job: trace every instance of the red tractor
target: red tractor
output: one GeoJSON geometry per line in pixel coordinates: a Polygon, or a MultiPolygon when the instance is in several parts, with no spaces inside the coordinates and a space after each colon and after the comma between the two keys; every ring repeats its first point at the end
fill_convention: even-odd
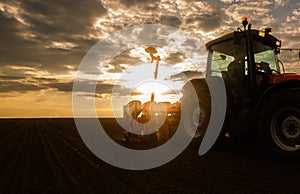
{"type": "Polygon", "coordinates": [[[196,108],[186,111],[183,116],[189,120],[187,127],[191,127],[197,125],[194,139],[200,139],[204,137],[209,121],[212,108],[210,90],[205,79],[222,79],[226,89],[227,106],[223,127],[219,137],[223,137],[226,134],[234,137],[240,134],[247,135],[249,138],[253,133],[257,136],[262,147],[266,152],[274,155],[288,157],[300,157],[300,75],[288,73],[285,73],[283,65],[278,58],[282,42],[270,34],[271,30],[269,28],[264,31],[255,30],[251,29],[251,24],[248,24],[247,18],[243,18],[243,22],[244,29],[237,28],[238,30],[211,41],[206,44],[208,51],[208,61],[206,71],[206,78],[194,79],[189,81],[183,88],[182,107],[199,107],[191,105],[191,89],[197,92],[197,102],[200,108],[196,108]]]}

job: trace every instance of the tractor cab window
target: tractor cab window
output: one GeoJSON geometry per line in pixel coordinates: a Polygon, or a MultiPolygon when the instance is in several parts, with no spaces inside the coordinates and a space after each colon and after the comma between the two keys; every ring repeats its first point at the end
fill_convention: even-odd
{"type": "Polygon", "coordinates": [[[215,51],[212,54],[211,72],[211,75],[214,76],[221,76],[221,72],[223,71],[227,71],[227,68],[230,63],[234,60],[234,57],[226,54],[215,51]]]}
{"type": "Polygon", "coordinates": [[[244,68],[245,62],[246,53],[245,46],[242,44],[235,44],[233,40],[229,40],[221,43],[216,44],[212,46],[209,52],[208,61],[208,76],[217,76],[222,77],[222,72],[230,71],[228,70],[230,69],[234,69],[230,67],[236,66],[233,64],[237,64],[244,72],[245,66],[244,68]]]}
{"type": "MultiPolygon", "coordinates": [[[[230,68],[230,63],[234,61],[238,63],[240,68],[243,69],[244,75],[248,75],[248,64],[247,60],[246,49],[244,39],[242,39],[240,44],[236,44],[231,40],[216,44],[211,47],[209,52],[208,61],[208,67],[207,76],[221,76],[222,72],[227,71],[229,66],[230,68]]],[[[256,66],[257,70],[263,73],[276,74],[280,72],[277,56],[274,48],[271,47],[258,41],[254,41],[253,49],[256,66]]]]}
{"type": "Polygon", "coordinates": [[[255,50],[254,59],[255,57],[256,68],[260,71],[266,73],[278,73],[280,72],[276,56],[275,51],[275,50],[270,47],[263,44],[259,42],[256,42],[254,49],[255,50]]]}

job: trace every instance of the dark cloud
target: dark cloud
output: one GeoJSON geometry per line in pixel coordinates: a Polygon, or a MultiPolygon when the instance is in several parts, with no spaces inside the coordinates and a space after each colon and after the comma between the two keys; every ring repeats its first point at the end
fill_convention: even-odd
{"type": "Polygon", "coordinates": [[[30,79],[21,79],[17,81],[13,81],[14,77],[10,77],[0,76],[0,92],[13,92],[11,91],[18,92],[35,91],[43,89],[55,89],[62,92],[73,92],[73,91],[77,92],[90,93],[94,91],[94,93],[99,95],[104,94],[111,94],[114,87],[114,89],[116,94],[130,94],[131,89],[122,86],[106,83],[100,81],[97,83],[94,81],[85,80],[81,81],[77,81],[77,87],[73,89],[73,81],[67,81],[60,80],[53,78],[44,78],[34,77],[30,79]]]}
{"type": "Polygon", "coordinates": [[[71,92],[73,91],[76,92],[90,93],[93,92],[97,94],[111,94],[112,92],[113,87],[117,87],[116,85],[110,84],[100,82],[96,83],[94,81],[90,81],[86,80],[87,81],[77,81],[76,86],[78,87],[74,88],[73,87],[73,82],[55,82],[47,84],[44,84],[44,86],[48,88],[57,89],[58,91],[71,92]]]}
{"type": "Polygon", "coordinates": [[[38,82],[44,83],[45,82],[59,82],[59,80],[55,78],[51,78],[39,77],[33,77],[32,79],[37,81],[38,82]]]}
{"type": "Polygon", "coordinates": [[[40,43],[39,41],[27,40],[22,37],[23,30],[21,24],[14,18],[8,19],[1,14],[0,15],[0,21],[1,25],[0,32],[1,36],[0,37],[0,51],[1,55],[0,66],[10,65],[23,66],[28,66],[36,68],[41,70],[53,72],[63,72],[67,70],[64,64],[79,64],[81,59],[84,55],[84,51],[74,51],[67,53],[63,51],[57,50],[45,50],[45,44],[41,41],[40,43]]]}
{"type": "Polygon", "coordinates": [[[178,81],[182,81],[187,79],[188,77],[188,79],[199,78],[203,77],[203,76],[202,72],[196,71],[186,71],[182,72],[172,75],[165,79],[167,80],[178,81]]]}
{"type": "Polygon", "coordinates": [[[188,25],[192,25],[196,28],[205,32],[215,31],[217,29],[221,26],[223,20],[227,18],[224,18],[225,14],[215,13],[211,13],[213,14],[206,14],[197,16],[193,16],[189,17],[185,20],[185,23],[188,25]]]}
{"type": "Polygon", "coordinates": [[[109,69],[108,70],[109,73],[122,73],[127,69],[124,67],[120,65],[122,64],[130,65],[131,66],[142,62],[140,58],[136,57],[134,57],[130,56],[130,50],[126,50],[128,51],[125,51],[120,54],[112,59],[106,67],[107,68],[109,68],[109,65],[112,65],[113,68],[109,69]]]}
{"type": "Polygon", "coordinates": [[[37,91],[42,89],[46,89],[46,87],[38,85],[31,84],[24,82],[25,83],[13,81],[0,81],[0,92],[13,92],[11,91],[18,92],[22,92],[37,91]]]}
{"type": "Polygon", "coordinates": [[[167,90],[169,91],[165,91],[161,94],[164,95],[177,95],[182,91],[172,90],[167,90]]]}
{"type": "MultiPolygon", "coordinates": [[[[73,82],[70,82],[62,83],[57,82],[55,83],[44,84],[44,86],[45,86],[50,89],[50,88],[55,89],[59,90],[57,91],[71,92],[73,88],[73,82]]],[[[83,91],[88,90],[92,87],[91,86],[87,84],[83,84],[84,87],[80,87],[83,91]]]]}
{"type": "Polygon", "coordinates": [[[20,65],[16,65],[12,67],[10,66],[4,66],[2,67],[0,66],[1,75],[0,80],[4,80],[11,81],[25,79],[29,77],[32,77],[32,74],[29,72],[34,72],[35,69],[34,68],[24,69],[20,69],[23,67],[20,65]]]}
{"type": "Polygon", "coordinates": [[[180,20],[181,19],[175,16],[166,16],[162,15],[159,19],[160,19],[161,24],[175,27],[179,27],[181,25],[182,21],[180,20]]]}
{"type": "Polygon", "coordinates": [[[109,73],[122,73],[127,69],[123,67],[116,64],[114,66],[106,71],[109,73]]]}
{"type": "Polygon", "coordinates": [[[61,83],[57,82],[56,83],[44,84],[43,86],[47,88],[56,89],[59,91],[70,92],[81,92],[90,94],[91,93],[95,93],[95,95],[108,94],[112,94],[113,91],[115,95],[129,95],[132,89],[128,88],[118,85],[100,82],[99,80],[97,84],[93,81],[91,81],[85,80],[87,81],[83,81],[77,82],[77,87],[73,89],[73,82],[65,82],[61,83]]]}
{"type": "Polygon", "coordinates": [[[36,44],[35,44],[31,41],[24,40],[24,38],[19,35],[23,32],[22,25],[14,18],[12,18],[8,19],[7,17],[0,13],[0,21],[1,25],[0,32],[1,36],[0,37],[0,42],[1,48],[0,46],[1,59],[0,64],[3,65],[7,65],[11,63],[13,64],[17,62],[17,63],[21,61],[27,61],[31,59],[27,55],[32,56],[32,55],[31,51],[41,49],[41,47],[37,48],[38,49],[35,48],[36,44]]]}
{"type": "Polygon", "coordinates": [[[77,94],[80,96],[86,97],[90,97],[101,98],[99,99],[104,98],[106,98],[102,96],[104,95],[95,93],[94,94],[90,93],[85,93],[83,94],[77,94]]]}
{"type": "Polygon", "coordinates": [[[128,8],[133,7],[137,7],[135,6],[142,7],[146,7],[148,9],[152,8],[153,6],[150,5],[157,5],[158,1],[156,0],[142,0],[144,1],[138,0],[120,0],[119,3],[120,3],[128,8]]]}
{"type": "Polygon", "coordinates": [[[9,76],[11,75],[7,76],[2,76],[4,75],[0,76],[0,80],[2,81],[6,81],[5,80],[7,81],[18,80],[24,79],[24,77],[18,76],[9,76]]]}
{"type": "MultiPolygon", "coordinates": [[[[123,86],[119,85],[114,85],[113,88],[113,90],[112,90],[115,96],[116,95],[123,96],[128,95],[132,93],[132,89],[131,88],[127,88],[123,86]]],[[[102,85],[100,85],[98,86],[102,88],[102,85]]]]}
{"type": "MultiPolygon", "coordinates": [[[[53,78],[46,78],[34,77],[28,78],[24,77],[6,76],[1,76],[0,79],[0,92],[12,92],[10,91],[17,92],[24,92],[35,91],[43,89],[58,89],[59,91],[67,85],[72,89],[72,87],[73,81],[68,84],[64,83],[57,79],[53,78]]],[[[72,91],[70,90],[65,90],[68,91],[72,91]]]]}
{"type": "Polygon", "coordinates": [[[14,17],[14,14],[9,11],[7,6],[2,7],[4,8],[3,15],[8,18],[9,18],[9,19],[14,17]]]}
{"type": "Polygon", "coordinates": [[[48,71],[57,72],[63,72],[67,69],[62,65],[78,65],[85,54],[90,47],[95,44],[97,40],[87,38],[89,34],[97,33],[93,26],[97,19],[106,15],[106,11],[98,0],[76,2],[68,0],[64,1],[56,0],[52,1],[23,1],[15,5],[20,12],[19,16],[26,24],[22,23],[14,17],[9,19],[5,14],[0,12],[0,21],[1,25],[0,32],[0,50],[2,57],[0,65],[24,64],[48,71]],[[69,43],[75,46],[69,50],[61,47],[56,47],[51,44],[56,42],[61,43],[69,43]]]}
{"type": "Polygon", "coordinates": [[[129,94],[132,96],[137,96],[145,94],[142,92],[134,91],[129,94]]]}
{"type": "Polygon", "coordinates": [[[96,19],[106,14],[106,11],[103,7],[99,1],[94,0],[75,2],[72,0],[54,0],[50,1],[24,1],[21,6],[25,12],[22,16],[26,21],[32,25],[30,29],[43,35],[48,35],[51,37],[55,35],[55,34],[62,35],[62,34],[69,35],[88,33],[93,25],[96,19]]]}
{"type": "Polygon", "coordinates": [[[173,53],[169,53],[167,57],[163,60],[167,63],[170,64],[174,64],[178,63],[183,62],[186,58],[185,54],[184,54],[177,52],[171,52],[173,53]]]}

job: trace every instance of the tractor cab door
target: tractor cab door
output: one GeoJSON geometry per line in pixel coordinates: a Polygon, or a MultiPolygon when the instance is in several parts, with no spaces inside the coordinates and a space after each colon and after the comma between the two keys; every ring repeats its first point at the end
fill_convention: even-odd
{"type": "Polygon", "coordinates": [[[269,80],[270,76],[276,74],[280,74],[280,70],[278,60],[276,53],[276,51],[270,47],[260,42],[256,41],[254,41],[254,49],[253,47],[254,53],[255,66],[256,76],[256,95],[258,96],[266,90],[269,86],[269,80]]]}
{"type": "Polygon", "coordinates": [[[243,107],[244,102],[248,101],[248,88],[249,82],[247,76],[247,64],[246,49],[243,44],[235,44],[232,39],[230,40],[221,42],[212,46],[209,51],[207,71],[207,77],[222,77],[224,81],[226,88],[228,103],[229,107],[234,109],[243,107]]]}

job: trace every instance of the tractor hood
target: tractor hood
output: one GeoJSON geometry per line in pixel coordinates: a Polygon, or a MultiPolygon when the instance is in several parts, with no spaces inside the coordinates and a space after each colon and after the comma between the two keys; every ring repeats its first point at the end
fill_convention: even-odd
{"type": "Polygon", "coordinates": [[[300,75],[295,73],[288,73],[286,74],[274,75],[270,76],[269,83],[272,84],[276,84],[284,81],[293,80],[300,80],[300,75]]]}

